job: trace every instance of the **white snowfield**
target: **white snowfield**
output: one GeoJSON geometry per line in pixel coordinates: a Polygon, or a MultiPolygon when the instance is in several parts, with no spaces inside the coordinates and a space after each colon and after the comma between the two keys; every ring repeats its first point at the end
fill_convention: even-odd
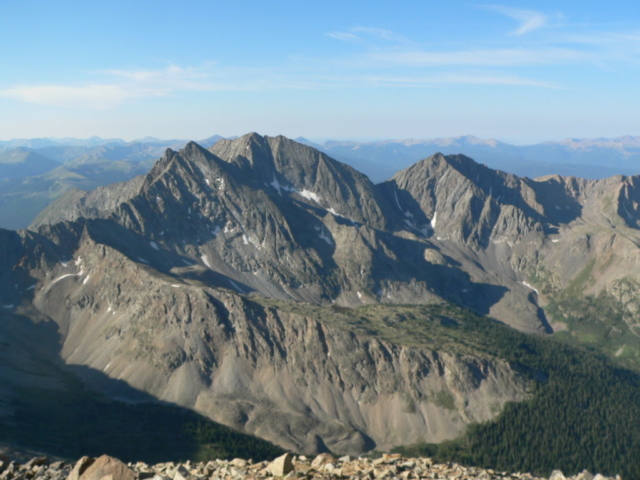
{"type": "Polygon", "coordinates": [[[523,281],[522,284],[527,287],[534,291],[535,291],[535,293],[539,295],[539,291],[534,287],[525,281],[523,281]]]}

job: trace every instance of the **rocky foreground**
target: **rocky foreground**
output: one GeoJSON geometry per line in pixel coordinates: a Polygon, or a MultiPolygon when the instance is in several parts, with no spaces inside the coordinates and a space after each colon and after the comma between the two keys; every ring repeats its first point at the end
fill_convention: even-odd
{"type": "MultiPolygon", "coordinates": [[[[82,457],[75,465],[61,461],[52,462],[45,457],[34,458],[23,464],[0,458],[0,480],[179,480],[229,480],[260,479],[272,477],[282,477],[286,479],[323,479],[400,480],[425,479],[544,480],[548,477],[540,477],[527,473],[509,473],[473,467],[464,467],[455,463],[438,464],[427,458],[405,458],[398,454],[385,454],[378,459],[344,457],[336,458],[328,454],[321,454],[312,460],[304,456],[295,456],[288,453],[270,462],[266,461],[254,463],[250,460],[236,459],[230,461],[220,460],[198,463],[162,463],[155,465],[148,465],[142,462],[125,464],[117,459],[104,455],[98,458],[82,457]]],[[[613,478],[584,471],[574,476],[566,477],[559,471],[554,471],[548,480],[608,480],[613,478]]],[[[614,480],[621,480],[618,475],[614,480]]]]}

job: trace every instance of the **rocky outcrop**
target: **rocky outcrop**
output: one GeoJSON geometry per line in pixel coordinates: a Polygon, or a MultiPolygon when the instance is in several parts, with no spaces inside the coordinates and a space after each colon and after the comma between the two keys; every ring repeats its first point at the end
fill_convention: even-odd
{"type": "MultiPolygon", "coordinates": [[[[30,304],[57,324],[62,342],[61,358],[68,364],[85,366],[108,375],[97,382],[89,374],[87,383],[117,399],[123,395],[114,379],[156,398],[196,410],[221,423],[256,435],[295,451],[316,452],[328,449],[357,454],[375,448],[387,448],[428,438],[433,443],[458,435],[468,423],[491,419],[506,402],[526,398],[528,385],[507,363],[489,356],[433,350],[408,346],[354,333],[337,322],[327,323],[328,317],[337,315],[330,309],[299,311],[296,304],[265,302],[236,294],[233,290],[203,286],[199,281],[163,273],[140,261],[134,261],[113,247],[95,242],[93,227],[89,222],[82,231],[59,233],[68,240],[75,237],[78,246],[69,258],[53,247],[36,257],[32,252],[19,260],[12,281],[24,286],[31,278],[30,304]]],[[[15,306],[15,314],[28,313],[22,306],[15,306]]]]}
{"type": "MultiPolygon", "coordinates": [[[[38,464],[8,464],[0,475],[1,480],[16,480],[26,478],[38,480],[50,479],[55,480],[68,478],[72,480],[72,475],[89,460],[95,462],[80,476],[80,480],[91,480],[97,477],[96,472],[105,474],[102,478],[110,477],[116,480],[152,479],[157,480],[194,480],[222,478],[232,480],[275,478],[351,479],[369,478],[393,480],[416,480],[426,478],[470,480],[573,480],[614,480],[599,474],[593,475],[586,471],[573,476],[565,476],[559,471],[554,471],[550,477],[542,477],[526,473],[510,473],[453,464],[438,464],[427,458],[405,458],[398,454],[385,454],[378,458],[354,458],[347,456],[338,458],[324,454],[313,459],[288,453],[271,462],[266,461],[256,463],[245,459],[220,460],[198,463],[187,462],[183,464],[167,463],[148,465],[141,462],[125,465],[112,457],[104,456],[97,459],[81,459],[69,474],[72,465],[63,462],[49,463],[46,458],[38,464]]],[[[0,461],[0,472],[4,468],[0,461]]],[[[616,475],[615,480],[621,480],[616,475]]]]}

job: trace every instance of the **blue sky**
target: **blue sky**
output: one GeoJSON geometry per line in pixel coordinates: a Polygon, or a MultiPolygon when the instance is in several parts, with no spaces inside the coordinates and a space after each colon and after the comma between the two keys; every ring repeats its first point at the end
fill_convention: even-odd
{"type": "Polygon", "coordinates": [[[263,134],[342,139],[427,138],[470,134],[521,143],[576,137],[640,135],[640,1],[592,1],[480,3],[453,1],[242,1],[64,1],[0,0],[0,139],[43,136],[120,137],[128,140],[149,135],[165,138],[203,138],[214,134],[239,135],[253,130],[263,134]]]}

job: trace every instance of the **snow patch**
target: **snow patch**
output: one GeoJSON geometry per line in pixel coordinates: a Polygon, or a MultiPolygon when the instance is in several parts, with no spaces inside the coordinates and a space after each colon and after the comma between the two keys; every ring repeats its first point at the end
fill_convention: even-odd
{"type": "Polygon", "coordinates": [[[539,295],[539,291],[534,287],[525,281],[523,281],[522,284],[527,287],[534,291],[535,291],[535,293],[539,295]]]}
{"type": "Polygon", "coordinates": [[[88,276],[83,280],[82,284],[85,285],[86,285],[86,284],[89,280],[90,279],[90,275],[86,275],[88,276]]]}
{"type": "Polygon", "coordinates": [[[331,246],[333,246],[333,241],[329,235],[325,234],[324,228],[322,228],[320,229],[319,238],[323,240],[331,246]]]}
{"type": "Polygon", "coordinates": [[[244,234],[243,233],[242,238],[243,244],[248,245],[246,244],[250,244],[249,243],[247,236],[244,234]]]}
{"type": "Polygon", "coordinates": [[[281,190],[281,186],[274,173],[273,177],[273,181],[268,185],[270,185],[275,189],[277,190],[279,195],[281,196],[282,195],[281,190]]]}
{"type": "Polygon", "coordinates": [[[399,203],[399,200],[397,196],[397,190],[394,190],[394,195],[396,204],[401,212],[403,213],[405,217],[412,219],[414,217],[412,213],[407,211],[405,212],[402,208],[399,203]]]}
{"type": "Polygon", "coordinates": [[[404,219],[405,224],[406,224],[409,229],[419,233],[420,234],[425,237],[426,237],[431,233],[432,229],[431,225],[426,225],[422,227],[419,227],[415,225],[412,221],[408,219],[404,219]]]}
{"type": "Polygon", "coordinates": [[[394,194],[396,203],[399,209],[404,213],[403,209],[402,208],[399,203],[399,201],[397,196],[397,192],[398,191],[394,190],[394,194]]]}
{"type": "Polygon", "coordinates": [[[66,274],[61,276],[54,280],[51,284],[52,285],[56,283],[65,278],[70,277],[81,276],[84,274],[84,270],[81,270],[80,272],[73,274],[66,274]]]}
{"type": "Polygon", "coordinates": [[[216,236],[217,235],[220,233],[221,229],[221,227],[217,226],[212,230],[211,231],[212,235],[216,236]]]}
{"type": "Polygon", "coordinates": [[[432,229],[435,229],[436,225],[437,217],[437,210],[434,214],[433,219],[431,221],[431,225],[432,229]]]}
{"type": "Polygon", "coordinates": [[[137,257],[137,260],[142,263],[147,264],[149,264],[149,262],[144,259],[140,257],[137,257]]]}
{"type": "Polygon", "coordinates": [[[150,241],[150,246],[154,249],[158,251],[159,249],[159,248],[156,242],[152,241],[150,241]]]}
{"type": "Polygon", "coordinates": [[[210,185],[210,180],[209,179],[205,179],[206,182],[209,187],[210,185]]]}
{"type": "Polygon", "coordinates": [[[7,309],[11,309],[14,308],[14,305],[12,304],[8,305],[3,305],[3,308],[7,309]]]}
{"type": "Polygon", "coordinates": [[[241,293],[246,293],[242,288],[231,279],[229,279],[229,281],[235,289],[239,291],[241,293]]]}
{"type": "Polygon", "coordinates": [[[172,284],[171,287],[176,288],[180,288],[180,285],[176,284],[172,284]]]}
{"type": "Polygon", "coordinates": [[[33,285],[29,287],[24,291],[27,291],[34,290],[36,288],[36,284],[33,285]]]}
{"type": "Polygon", "coordinates": [[[313,200],[320,205],[321,197],[317,195],[317,194],[308,190],[304,189],[298,194],[305,198],[309,200],[313,200]]]}
{"type": "Polygon", "coordinates": [[[212,268],[209,262],[207,255],[203,255],[202,254],[201,259],[205,265],[209,268],[212,268]]]}
{"type": "Polygon", "coordinates": [[[360,291],[359,292],[358,290],[357,295],[360,300],[362,297],[362,295],[360,291]]]}
{"type": "Polygon", "coordinates": [[[347,218],[335,211],[335,210],[332,206],[331,208],[328,208],[327,211],[335,216],[341,217],[343,218],[347,218]]]}
{"type": "Polygon", "coordinates": [[[561,240],[557,239],[552,239],[552,241],[551,239],[552,243],[557,243],[561,240]]]}

